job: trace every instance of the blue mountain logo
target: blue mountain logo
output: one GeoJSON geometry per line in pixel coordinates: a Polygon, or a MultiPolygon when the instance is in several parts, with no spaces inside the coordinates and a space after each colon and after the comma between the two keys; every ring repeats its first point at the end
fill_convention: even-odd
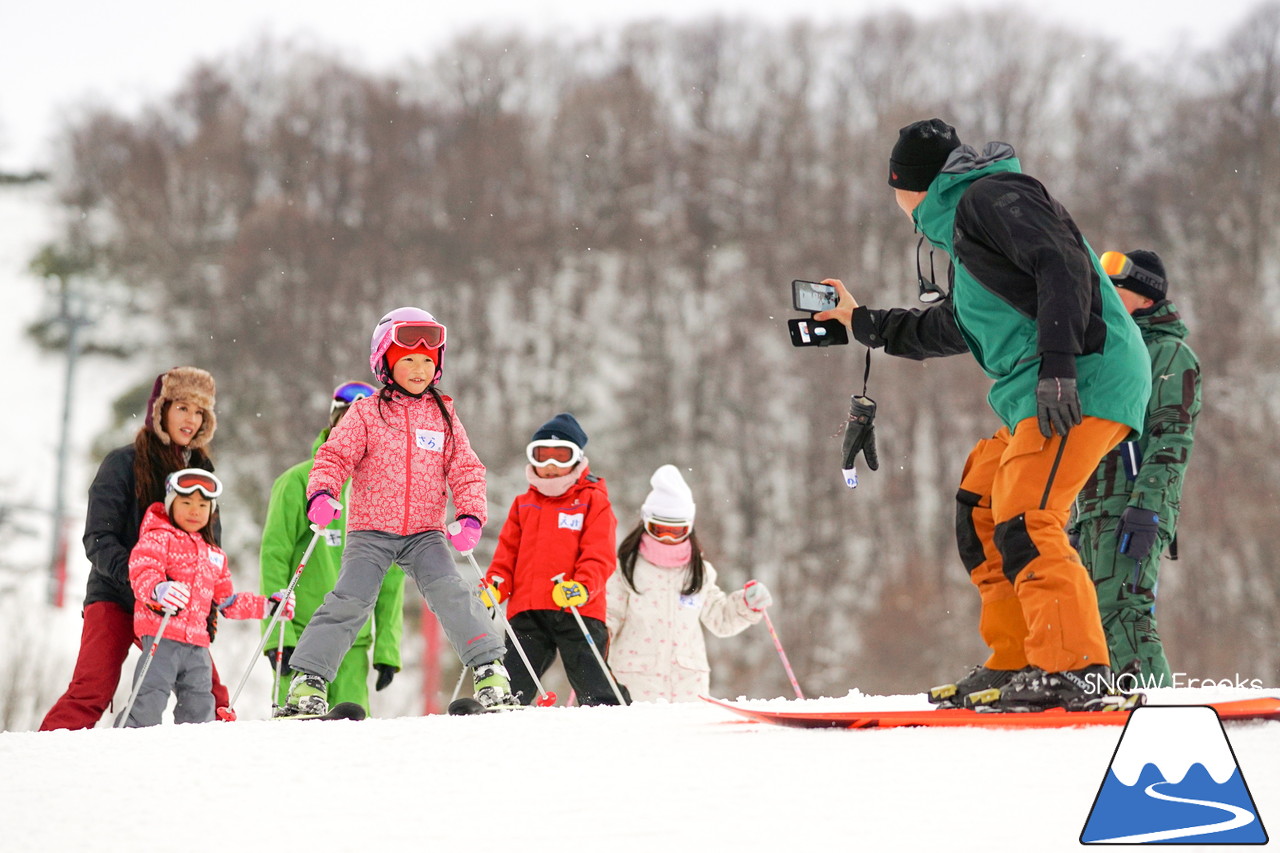
{"type": "Polygon", "coordinates": [[[1083,843],[1128,844],[1266,844],[1269,840],[1221,722],[1213,708],[1205,706],[1149,706],[1137,708],[1129,717],[1079,840],[1083,843]]]}

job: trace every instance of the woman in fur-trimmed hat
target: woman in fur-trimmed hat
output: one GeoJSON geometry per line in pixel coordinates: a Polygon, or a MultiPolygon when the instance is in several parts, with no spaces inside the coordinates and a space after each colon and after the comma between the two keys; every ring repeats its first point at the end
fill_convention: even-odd
{"type": "MultiPolygon", "coordinates": [[[[143,514],[152,503],[164,501],[166,479],[171,473],[186,468],[214,469],[207,448],[215,431],[215,382],[209,373],[197,367],[175,367],[156,378],[145,414],[145,422],[131,444],[113,450],[104,458],[90,487],[83,541],[91,566],[84,603],[81,645],[70,685],[41,722],[40,730],[91,728],[96,725],[110,703],[118,685],[121,668],[134,641],[133,621],[134,595],[129,580],[129,556],[138,539],[143,514]]],[[[219,718],[234,718],[228,708],[228,694],[214,670],[213,690],[219,718]]],[[[220,525],[214,517],[214,536],[220,536],[220,525]]]]}

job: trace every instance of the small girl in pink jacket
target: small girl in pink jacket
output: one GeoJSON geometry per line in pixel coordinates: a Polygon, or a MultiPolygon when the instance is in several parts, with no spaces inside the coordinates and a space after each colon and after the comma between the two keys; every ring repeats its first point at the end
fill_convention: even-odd
{"type": "Polygon", "coordinates": [[[235,592],[225,554],[213,541],[211,525],[222,486],[215,474],[196,467],[176,471],[166,479],[165,502],[152,504],[144,515],[139,538],[129,557],[129,579],[135,595],[134,630],[144,652],[134,676],[137,695],[125,725],[132,728],[158,725],[171,693],[177,697],[173,715],[176,723],[202,723],[215,719],[214,699],[210,691],[212,670],[207,622],[211,609],[216,606],[220,614],[235,619],[260,619],[269,614],[284,599],[284,618],[291,618],[294,607],[293,595],[285,589],[269,597],[235,592]],[[166,612],[170,615],[140,687],[136,685],[166,612]]]}
{"type": "Polygon", "coordinates": [[[448,545],[465,554],[475,547],[487,516],[485,469],[473,450],[451,399],[437,390],[446,344],[446,328],[425,310],[409,307],[388,312],[375,326],[370,345],[370,368],[384,386],[378,395],[356,400],[317,452],[308,483],[308,519],[320,529],[340,517],[343,507],[337,499],[347,478],[351,480],[347,538],[337,582],[303,632],[289,661],[293,674],[281,716],[324,714],[327,710],[327,686],[371,612],[386,573],[394,562],[413,579],[464,665],[473,669],[476,699],[488,708],[517,705],[503,663],[505,643],[474,591],[474,583],[463,579],[448,545]],[[447,520],[447,502],[451,494],[455,510],[452,523],[447,520]]]}

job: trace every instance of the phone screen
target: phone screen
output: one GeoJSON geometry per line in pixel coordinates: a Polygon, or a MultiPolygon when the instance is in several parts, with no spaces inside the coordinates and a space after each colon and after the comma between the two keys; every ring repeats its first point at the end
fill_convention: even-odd
{"type": "Polygon", "coordinates": [[[800,280],[796,280],[792,282],[793,292],[793,304],[796,309],[815,313],[832,309],[838,305],[838,297],[834,286],[820,283],[800,280]]]}

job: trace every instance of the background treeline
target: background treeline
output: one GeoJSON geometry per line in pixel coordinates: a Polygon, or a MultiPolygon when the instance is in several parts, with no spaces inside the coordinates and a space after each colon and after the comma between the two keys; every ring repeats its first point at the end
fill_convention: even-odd
{"type": "MultiPolygon", "coordinates": [[[[785,331],[791,278],[839,277],[872,306],[915,305],[915,238],[885,183],[887,154],[902,124],[937,114],[956,125],[966,143],[1006,140],[1072,212],[1096,250],[1153,248],[1162,255],[1203,364],[1205,405],[1182,514],[1180,562],[1166,563],[1159,617],[1174,669],[1199,677],[1280,677],[1277,573],[1272,550],[1280,470],[1277,299],[1280,277],[1280,5],[1270,3],[1212,51],[1135,64],[1112,42],[1086,38],[1018,14],[961,14],[931,23],[891,14],[837,26],[772,27],[744,22],[638,25],[572,41],[471,36],[392,74],[372,74],[324,52],[272,41],[196,69],[142,114],[88,111],[67,127],[57,185],[67,224],[56,250],[97,304],[97,345],[123,344],[148,363],[100,450],[128,440],[155,372],[178,362],[206,366],[219,381],[217,461],[230,487],[225,523],[240,585],[254,584],[259,528],[273,476],[307,454],[335,381],[367,377],[368,332],[384,310],[411,303],[434,312],[451,330],[444,381],[490,474],[490,549],[510,499],[523,488],[523,447],[534,428],[557,410],[574,410],[589,433],[592,467],[608,480],[623,531],[635,524],[652,469],[667,461],[684,468],[697,496],[700,537],[729,587],[756,576],[775,589],[774,621],[809,693],[909,692],[954,676],[981,658],[974,596],[954,550],[952,499],[967,450],[997,427],[983,400],[987,383],[970,358],[916,364],[875,356],[868,392],[879,401],[880,469],[849,494],[839,478],[837,431],[862,380],[864,349],[792,350],[785,331]]],[[[764,634],[712,644],[718,694],[787,695],[789,687],[764,634]]]]}

